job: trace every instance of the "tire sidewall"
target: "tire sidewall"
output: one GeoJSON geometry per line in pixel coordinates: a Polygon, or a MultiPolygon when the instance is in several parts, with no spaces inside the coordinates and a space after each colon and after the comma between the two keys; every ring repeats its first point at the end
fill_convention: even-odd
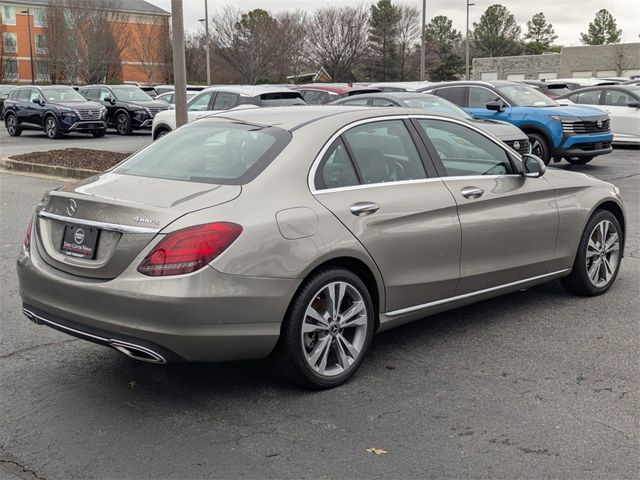
{"type": "Polygon", "coordinates": [[[624,238],[621,226],[617,218],[611,212],[604,210],[599,210],[590,219],[585,228],[581,239],[574,264],[573,271],[578,277],[578,281],[584,285],[589,294],[594,296],[602,294],[609,290],[614,283],[619,272],[622,260],[622,253],[624,249],[624,238]],[[600,287],[593,285],[589,279],[586,266],[586,251],[589,238],[595,226],[603,220],[607,220],[614,224],[618,234],[620,247],[619,258],[615,270],[611,279],[607,285],[600,287]]]}
{"type": "Polygon", "coordinates": [[[10,136],[18,136],[20,132],[20,129],[17,124],[17,117],[13,114],[6,114],[5,117],[4,122],[5,120],[5,126],[10,136]],[[10,131],[10,125],[9,127],[10,119],[14,120],[13,121],[13,132],[10,131]]]}
{"type": "Polygon", "coordinates": [[[124,112],[123,112],[116,114],[115,121],[115,125],[117,133],[121,135],[126,135],[130,134],[131,130],[131,122],[130,118],[128,114],[124,112]],[[120,125],[120,119],[123,118],[126,122],[126,128],[124,128],[121,132],[120,125]]]}
{"type": "Polygon", "coordinates": [[[58,122],[57,121],[53,115],[50,115],[45,118],[44,123],[44,128],[46,136],[50,139],[52,139],[59,138],[60,134],[58,122]],[[52,121],[54,126],[53,134],[49,134],[49,125],[50,125],[52,121]]]}
{"type": "Polygon", "coordinates": [[[342,384],[355,374],[363,361],[371,344],[375,325],[375,311],[369,291],[363,281],[356,275],[348,270],[337,268],[331,268],[320,272],[307,281],[294,298],[287,314],[283,328],[288,331],[284,333],[288,340],[285,347],[292,350],[288,352],[293,358],[296,369],[305,380],[305,384],[314,388],[330,388],[342,384]],[[368,320],[366,336],[360,355],[347,371],[335,376],[327,377],[318,375],[308,364],[304,354],[301,341],[303,320],[306,310],[314,295],[322,288],[328,284],[337,281],[343,281],[348,283],[357,290],[364,300],[368,320]]]}
{"type": "Polygon", "coordinates": [[[541,151],[540,155],[538,155],[544,162],[547,166],[550,162],[551,158],[550,152],[550,148],[548,142],[544,136],[538,133],[527,133],[531,147],[531,152],[533,155],[537,155],[533,150],[534,143],[539,143],[541,151]]]}

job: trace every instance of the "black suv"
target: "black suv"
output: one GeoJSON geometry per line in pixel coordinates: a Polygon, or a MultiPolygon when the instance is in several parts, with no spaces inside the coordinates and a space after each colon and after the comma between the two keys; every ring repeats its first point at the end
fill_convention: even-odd
{"type": "Polygon", "coordinates": [[[88,101],[69,86],[34,86],[16,87],[12,89],[4,103],[4,122],[10,136],[19,136],[23,130],[43,130],[49,138],[59,138],[64,134],[73,132],[90,133],[97,137],[103,136],[106,131],[106,124],[107,110],[99,104],[95,102],[88,101]]]}
{"type": "Polygon", "coordinates": [[[12,85],[0,85],[0,120],[4,119],[3,118],[3,108],[4,102],[8,96],[10,92],[16,86],[12,85]]]}
{"type": "Polygon", "coordinates": [[[130,135],[133,130],[150,129],[153,119],[158,112],[169,109],[169,103],[155,100],[138,87],[131,85],[91,85],[80,88],[79,93],[89,100],[100,102],[108,111],[108,126],[114,127],[120,135],[130,135]]]}

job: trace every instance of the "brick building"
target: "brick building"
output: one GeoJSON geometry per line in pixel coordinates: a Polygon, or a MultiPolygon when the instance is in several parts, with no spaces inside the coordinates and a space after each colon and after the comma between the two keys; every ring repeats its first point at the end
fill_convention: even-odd
{"type": "Polygon", "coordinates": [[[514,80],[570,78],[610,77],[640,75],[640,43],[621,44],[592,46],[563,47],[560,53],[483,58],[474,58],[473,63],[473,80],[514,80]]]}
{"type": "MultiPolygon", "coordinates": [[[[47,21],[48,15],[52,15],[51,5],[67,5],[62,1],[58,3],[47,0],[0,0],[0,81],[4,83],[30,83],[32,79],[32,62],[36,82],[45,83],[50,81],[50,72],[55,66],[51,64],[53,56],[48,49],[51,42],[47,41],[52,31],[47,21]]],[[[143,0],[117,1],[117,12],[114,8],[114,16],[119,24],[113,28],[118,31],[119,42],[117,67],[112,77],[104,80],[118,80],[126,82],[161,83],[165,81],[167,69],[166,50],[170,13],[143,0]]],[[[98,0],[85,0],[77,4],[90,9],[100,5],[116,5],[114,1],[102,3],[98,0]]],[[[67,41],[78,42],[77,34],[67,41]]],[[[83,78],[76,78],[69,81],[82,82],[83,78]]]]}

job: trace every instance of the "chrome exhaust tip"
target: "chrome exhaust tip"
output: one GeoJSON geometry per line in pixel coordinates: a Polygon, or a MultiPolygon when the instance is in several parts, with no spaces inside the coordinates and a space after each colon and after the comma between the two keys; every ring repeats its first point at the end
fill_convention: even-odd
{"type": "Polygon", "coordinates": [[[25,309],[23,309],[23,314],[31,321],[35,324],[38,325],[42,324],[41,323],[33,313],[25,309]]]}
{"type": "Polygon", "coordinates": [[[158,364],[165,364],[167,363],[164,357],[158,353],[148,348],[125,342],[114,340],[110,340],[109,345],[113,348],[131,358],[136,360],[158,364]]]}

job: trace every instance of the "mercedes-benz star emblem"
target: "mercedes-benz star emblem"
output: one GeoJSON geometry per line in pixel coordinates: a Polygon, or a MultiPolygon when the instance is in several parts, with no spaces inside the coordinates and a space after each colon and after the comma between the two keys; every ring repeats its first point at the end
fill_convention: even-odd
{"type": "Polygon", "coordinates": [[[82,244],[85,238],[85,234],[83,229],[80,228],[76,230],[76,232],[74,234],[74,239],[75,243],[79,245],[82,244]]]}
{"type": "Polygon", "coordinates": [[[514,140],[513,147],[515,150],[519,150],[520,149],[520,145],[519,141],[515,141],[514,140]]]}
{"type": "Polygon", "coordinates": [[[67,209],[66,209],[69,216],[74,216],[77,210],[77,204],[75,200],[73,199],[69,199],[67,209]]]}
{"type": "Polygon", "coordinates": [[[596,124],[598,128],[602,128],[603,124],[602,120],[597,120],[596,124]]]}

